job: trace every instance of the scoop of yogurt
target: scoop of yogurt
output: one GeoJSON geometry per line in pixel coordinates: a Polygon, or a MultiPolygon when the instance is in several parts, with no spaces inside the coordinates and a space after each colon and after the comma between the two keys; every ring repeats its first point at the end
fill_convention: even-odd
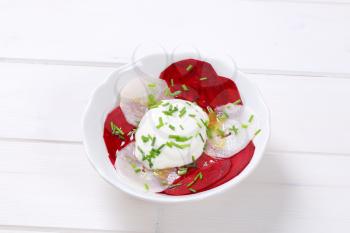
{"type": "Polygon", "coordinates": [[[149,110],[142,118],[135,135],[136,145],[135,157],[148,168],[155,169],[163,169],[167,168],[180,167],[191,163],[199,157],[203,152],[207,137],[206,128],[208,121],[208,115],[198,106],[191,102],[179,99],[162,100],[159,105],[149,110]]]}

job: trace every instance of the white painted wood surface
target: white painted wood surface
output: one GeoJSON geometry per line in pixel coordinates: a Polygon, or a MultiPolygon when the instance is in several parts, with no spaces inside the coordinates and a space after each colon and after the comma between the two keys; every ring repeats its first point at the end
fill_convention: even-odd
{"type": "Polygon", "coordinates": [[[46,1],[42,0],[24,1],[0,1],[0,233],[93,232],[132,232],[136,233],[153,232],[255,232],[291,233],[298,232],[350,232],[350,108],[350,4],[349,0],[271,1],[178,1],[174,2],[157,0],[149,1],[46,1]],[[270,108],[272,117],[272,134],[266,155],[256,172],[237,188],[214,198],[190,205],[160,206],[133,199],[112,188],[96,174],[86,159],[81,139],[81,115],[93,89],[121,64],[129,59],[137,44],[149,45],[148,41],[157,41],[170,51],[180,44],[192,44],[203,50],[225,51],[235,57],[238,64],[260,88],[270,108]]]}

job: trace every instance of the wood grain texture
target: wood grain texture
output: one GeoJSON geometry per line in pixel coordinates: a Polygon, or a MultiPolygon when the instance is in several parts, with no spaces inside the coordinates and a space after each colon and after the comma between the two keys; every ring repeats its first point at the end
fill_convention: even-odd
{"type": "Polygon", "coordinates": [[[98,177],[86,159],[83,145],[73,145],[54,143],[0,142],[0,184],[2,188],[0,195],[0,225],[20,225],[42,227],[42,231],[49,227],[68,229],[82,229],[148,232],[153,232],[158,222],[160,232],[177,232],[179,224],[188,232],[212,232],[214,228],[224,232],[238,231],[243,232],[305,232],[309,230],[321,232],[331,229],[345,229],[350,226],[347,210],[350,204],[346,199],[350,194],[349,184],[350,170],[350,156],[327,156],[320,154],[295,154],[291,153],[267,154],[258,168],[244,183],[233,190],[202,202],[193,204],[157,206],[134,199],[115,190],[98,177]]]}
{"type": "MultiPolygon", "coordinates": [[[[102,68],[71,66],[16,64],[0,63],[0,76],[6,78],[0,87],[0,107],[2,113],[0,117],[0,138],[19,138],[53,140],[74,141],[81,141],[81,120],[83,112],[91,93],[113,70],[112,68],[102,68]]],[[[271,111],[272,133],[268,150],[273,151],[303,151],[329,153],[350,154],[350,146],[347,140],[350,136],[350,125],[346,123],[350,117],[350,113],[346,107],[350,98],[350,80],[318,77],[255,75],[248,75],[259,87],[271,111]]]]}
{"type": "Polygon", "coordinates": [[[0,1],[0,26],[1,30],[0,49],[2,58],[33,58],[42,59],[105,62],[117,62],[122,58],[129,58],[137,46],[141,43],[148,49],[155,42],[159,42],[168,52],[180,45],[195,45],[201,51],[215,51],[220,54],[227,53],[233,56],[241,68],[286,71],[313,72],[332,72],[350,77],[350,33],[349,29],[350,13],[350,4],[334,4],[276,1],[234,1],[224,0],[219,3],[208,0],[192,1],[181,0],[176,2],[156,0],[148,1],[116,1],[112,0],[72,1],[55,1],[36,0],[28,1],[0,1]]]}

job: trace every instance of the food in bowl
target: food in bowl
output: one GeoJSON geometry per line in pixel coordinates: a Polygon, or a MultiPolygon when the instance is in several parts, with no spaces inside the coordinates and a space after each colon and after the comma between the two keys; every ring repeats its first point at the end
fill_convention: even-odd
{"type": "Polygon", "coordinates": [[[122,89],[119,94],[120,104],[109,113],[105,120],[103,137],[109,154],[109,158],[115,169],[116,175],[128,185],[143,192],[151,192],[175,196],[192,194],[212,189],[229,181],[242,172],[252,159],[255,148],[253,140],[261,131],[253,110],[244,105],[237,87],[233,80],[226,77],[219,76],[209,62],[192,59],[186,59],[174,63],[169,66],[156,77],[149,79],[136,78],[129,81],[122,89]]]}

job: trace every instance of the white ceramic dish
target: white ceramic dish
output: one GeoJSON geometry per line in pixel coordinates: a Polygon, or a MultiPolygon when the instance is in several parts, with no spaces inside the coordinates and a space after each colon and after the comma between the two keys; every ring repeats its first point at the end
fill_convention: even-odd
{"type": "Polygon", "coordinates": [[[165,57],[164,54],[155,54],[143,58],[133,63],[125,65],[121,67],[107,78],[94,92],[88,105],[83,120],[83,138],[88,157],[92,165],[103,178],[109,183],[115,187],[135,197],[150,201],[165,203],[173,203],[199,200],[220,193],[237,185],[253,171],[259,162],[263,155],[270,133],[269,112],[258,89],[249,80],[243,73],[236,71],[235,67],[228,62],[218,58],[203,59],[211,64],[219,75],[233,79],[239,90],[244,104],[254,109],[256,118],[260,121],[261,134],[253,140],[256,147],[253,158],[245,169],[237,176],[228,182],[213,189],[206,191],[184,196],[171,196],[148,192],[137,192],[117,178],[115,170],[108,157],[108,153],[103,138],[104,122],[107,115],[110,111],[118,105],[118,94],[123,86],[131,79],[138,77],[149,78],[150,76],[157,77],[166,67],[172,63],[185,58],[195,58],[194,54],[183,54],[177,55],[178,59],[165,57]]]}

